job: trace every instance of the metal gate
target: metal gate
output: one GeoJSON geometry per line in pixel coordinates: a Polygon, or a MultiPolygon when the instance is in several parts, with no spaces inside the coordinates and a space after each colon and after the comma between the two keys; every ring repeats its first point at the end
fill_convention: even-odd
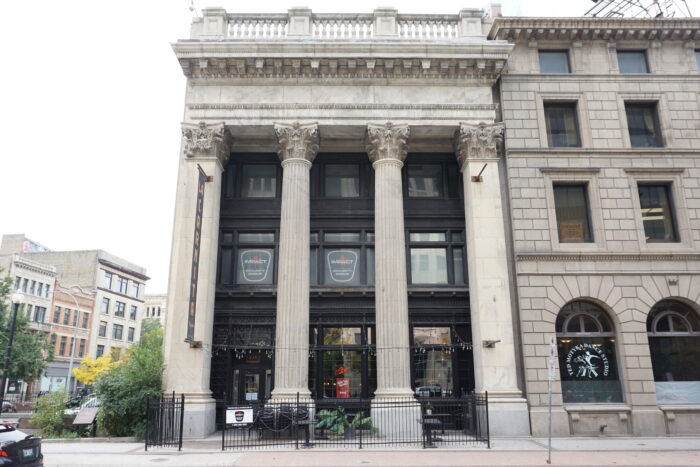
{"type": "Polygon", "coordinates": [[[165,396],[163,395],[159,398],[149,398],[147,405],[147,422],[145,436],[145,450],[147,451],[149,447],[177,447],[179,451],[182,447],[184,408],[185,401],[184,394],[178,396],[173,392],[171,396],[165,396]]]}
{"type": "Polygon", "coordinates": [[[282,447],[289,449],[312,448],[355,448],[403,446],[433,448],[483,444],[490,448],[488,417],[488,394],[480,395],[471,394],[458,398],[428,398],[385,400],[359,399],[345,401],[336,399],[306,401],[298,399],[284,400],[252,401],[244,406],[226,407],[226,419],[222,431],[222,450],[256,450],[282,447]]]}

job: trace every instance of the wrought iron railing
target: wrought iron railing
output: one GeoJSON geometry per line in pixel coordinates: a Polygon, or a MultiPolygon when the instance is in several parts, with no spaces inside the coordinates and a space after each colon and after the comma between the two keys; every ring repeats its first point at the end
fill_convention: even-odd
{"type": "Polygon", "coordinates": [[[182,447],[184,413],[185,399],[183,394],[178,396],[173,392],[171,396],[167,396],[163,395],[159,398],[153,399],[149,398],[147,405],[147,423],[145,437],[145,451],[150,447],[177,447],[180,451],[182,447]]]}

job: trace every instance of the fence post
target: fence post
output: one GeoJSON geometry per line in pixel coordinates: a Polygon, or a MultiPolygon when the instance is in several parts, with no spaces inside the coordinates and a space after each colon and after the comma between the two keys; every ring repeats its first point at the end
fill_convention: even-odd
{"type": "Polygon", "coordinates": [[[178,451],[181,451],[183,439],[184,411],[185,399],[185,395],[183,394],[185,393],[181,394],[180,417],[179,438],[179,442],[178,451]]]}
{"type": "MultiPolygon", "coordinates": [[[[357,429],[359,432],[359,449],[362,449],[362,443],[363,423],[360,423],[360,425],[357,429]]],[[[360,419],[361,421],[363,417],[364,419],[364,407],[365,407],[363,403],[362,397],[360,397],[360,415],[361,415],[360,419]]]]}
{"type": "MultiPolygon", "coordinates": [[[[150,405],[151,398],[149,396],[147,399],[147,408],[146,427],[144,439],[145,443],[145,450],[146,452],[148,448],[149,430],[149,422],[151,414],[150,405]]],[[[94,423],[97,423],[95,419],[94,423]]]]}
{"type": "Polygon", "coordinates": [[[487,448],[490,449],[490,436],[489,419],[488,398],[488,391],[485,391],[485,397],[486,419],[486,428],[487,444],[487,448]]]}
{"type": "Polygon", "coordinates": [[[295,441],[295,450],[299,450],[298,439],[298,431],[299,403],[300,395],[298,391],[296,394],[296,406],[294,411],[292,420],[293,422],[293,430],[295,441]]]}

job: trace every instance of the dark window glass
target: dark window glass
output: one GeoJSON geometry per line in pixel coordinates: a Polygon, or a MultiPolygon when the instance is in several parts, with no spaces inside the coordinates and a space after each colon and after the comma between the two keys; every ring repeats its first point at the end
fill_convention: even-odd
{"type": "Polygon", "coordinates": [[[347,286],[354,285],[360,285],[360,270],[359,266],[360,260],[360,248],[342,248],[334,249],[330,248],[325,250],[324,267],[325,271],[324,278],[324,284],[329,285],[343,285],[347,286]]]}
{"type": "Polygon", "coordinates": [[[119,293],[126,294],[128,290],[128,279],[120,276],[117,276],[117,281],[119,293]]]}
{"type": "Polygon", "coordinates": [[[563,402],[568,403],[622,403],[622,394],[617,367],[615,336],[609,319],[603,310],[589,302],[573,302],[563,307],[558,316],[556,324],[559,364],[563,402]]]}
{"type": "Polygon", "coordinates": [[[649,147],[661,147],[662,144],[655,103],[625,103],[625,107],[629,133],[631,146],[640,148],[649,147]]]}
{"type": "Polygon", "coordinates": [[[86,329],[88,328],[88,324],[89,316],[88,312],[83,312],[82,327],[82,328],[86,329]]]}
{"type": "Polygon", "coordinates": [[[140,284],[136,282],[132,282],[132,296],[139,298],[137,297],[139,297],[140,285],[140,284]]]}
{"type": "Polygon", "coordinates": [[[343,233],[333,233],[329,232],[324,234],[324,240],[327,242],[359,242],[361,237],[359,232],[343,233]]]}
{"type": "Polygon", "coordinates": [[[446,345],[451,344],[451,327],[413,327],[413,339],[415,345],[446,345]]]}
{"type": "Polygon", "coordinates": [[[80,339],[79,349],[78,356],[82,358],[84,354],[85,348],[85,339],[80,339]]]}
{"type": "Polygon", "coordinates": [[[672,301],[665,301],[656,305],[649,314],[647,323],[649,343],[657,397],[657,402],[665,404],[695,404],[700,403],[700,366],[696,364],[700,358],[700,321],[696,313],[688,307],[680,303],[672,301]]]}
{"type": "Polygon", "coordinates": [[[453,248],[453,257],[454,279],[454,283],[457,285],[465,285],[464,271],[464,267],[463,250],[460,248],[453,248]]]}
{"type": "Polygon", "coordinates": [[[115,304],[115,310],[114,315],[117,317],[124,317],[125,315],[125,310],[126,304],[122,302],[117,301],[115,304]]]}
{"type": "Polygon", "coordinates": [[[230,344],[240,346],[252,346],[265,347],[273,345],[273,328],[270,326],[238,326],[234,328],[234,332],[230,344]]]}
{"type": "Polygon", "coordinates": [[[666,185],[639,184],[638,188],[642,218],[647,242],[677,242],[678,240],[675,227],[669,190],[670,186],[666,185]]]}
{"type": "Polygon", "coordinates": [[[325,327],[323,330],[323,345],[362,345],[362,328],[358,327],[325,327]]]}
{"type": "Polygon", "coordinates": [[[576,112],[576,104],[559,102],[555,103],[544,103],[544,108],[547,131],[548,143],[550,147],[581,147],[579,135],[576,112]]]}
{"type": "Polygon", "coordinates": [[[239,233],[239,242],[244,243],[265,243],[274,242],[275,238],[274,239],[275,233],[239,233]]]}
{"type": "Polygon", "coordinates": [[[411,284],[448,284],[447,269],[447,252],[446,248],[410,248],[411,262],[411,284]]]}
{"type": "Polygon", "coordinates": [[[131,327],[128,328],[127,340],[131,342],[135,341],[134,340],[135,334],[135,328],[131,327]]]}
{"type": "Polygon", "coordinates": [[[649,73],[645,51],[626,51],[618,50],[617,53],[619,72],[623,74],[649,73]]]}
{"type": "Polygon", "coordinates": [[[104,278],[103,287],[107,289],[111,289],[112,283],[113,274],[109,272],[105,271],[104,276],[104,278]]]}
{"type": "Polygon", "coordinates": [[[64,308],[64,315],[63,324],[65,325],[69,325],[70,321],[70,316],[71,310],[64,308]]]}
{"type": "Polygon", "coordinates": [[[59,324],[60,322],[60,318],[61,308],[60,306],[56,306],[54,311],[53,318],[53,323],[59,324]]]}
{"type": "Polygon", "coordinates": [[[427,164],[417,165],[408,165],[408,197],[441,197],[443,193],[442,165],[436,164],[427,164]]]}
{"type": "Polygon", "coordinates": [[[361,396],[362,384],[362,352],[358,350],[330,350],[321,353],[322,359],[323,398],[358,398],[361,396]]]}
{"type": "Polygon", "coordinates": [[[359,197],[360,193],[359,189],[360,185],[360,181],[359,174],[360,170],[359,165],[333,164],[327,164],[325,167],[325,197],[339,197],[346,198],[359,197]]]}
{"type": "Polygon", "coordinates": [[[415,392],[418,397],[448,397],[452,396],[453,385],[452,354],[450,351],[434,349],[428,349],[424,352],[414,353],[414,378],[415,392]]]}
{"type": "Polygon", "coordinates": [[[367,285],[373,285],[375,280],[375,263],[374,248],[367,248],[367,285]]]}
{"type": "Polygon", "coordinates": [[[61,356],[67,355],[65,354],[66,350],[67,338],[66,336],[62,336],[60,341],[59,354],[61,356]]]}
{"type": "Polygon", "coordinates": [[[318,285],[318,248],[311,248],[310,253],[310,285],[318,285]]]}
{"type": "Polygon", "coordinates": [[[136,320],[137,316],[137,306],[132,305],[131,307],[130,305],[130,314],[129,319],[132,320],[136,320]]]}
{"type": "Polygon", "coordinates": [[[96,358],[97,358],[101,357],[104,353],[104,350],[105,346],[103,345],[98,345],[96,351],[96,358]]]}
{"type": "Polygon", "coordinates": [[[106,337],[107,323],[108,322],[102,321],[101,320],[98,333],[99,337],[106,337]]]}
{"type": "Polygon", "coordinates": [[[277,167],[274,165],[243,165],[241,172],[241,196],[244,198],[272,198],[276,197],[276,181],[277,167]]]}
{"type": "Polygon", "coordinates": [[[106,298],[103,298],[102,302],[102,306],[101,309],[102,313],[108,314],[109,312],[110,299],[106,298]]]}
{"type": "Polygon", "coordinates": [[[560,184],[553,187],[556,215],[559,238],[560,243],[592,242],[592,238],[589,219],[589,211],[587,199],[587,184],[560,184]]]}
{"type": "Polygon", "coordinates": [[[568,52],[565,50],[540,50],[539,53],[540,69],[541,73],[570,73],[568,56],[568,52]]]}
{"type": "Polygon", "coordinates": [[[121,325],[113,324],[113,333],[112,338],[120,340],[122,339],[123,331],[123,326],[121,325]]]}
{"type": "Polygon", "coordinates": [[[242,249],[238,250],[238,255],[236,279],[236,284],[255,284],[264,285],[273,283],[274,250],[262,248],[258,249],[242,249]]]}
{"type": "Polygon", "coordinates": [[[412,242],[442,242],[446,241],[446,236],[444,232],[427,233],[419,232],[411,232],[409,235],[409,240],[412,242]]]}

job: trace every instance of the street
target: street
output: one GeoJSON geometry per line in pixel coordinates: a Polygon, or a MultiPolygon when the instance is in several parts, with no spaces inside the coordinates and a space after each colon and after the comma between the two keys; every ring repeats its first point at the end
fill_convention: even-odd
{"type": "MultiPolygon", "coordinates": [[[[225,466],[248,467],[279,466],[292,467],[321,466],[343,467],[363,465],[370,466],[404,467],[423,466],[445,467],[460,466],[546,466],[547,450],[546,439],[524,438],[504,438],[492,440],[492,449],[477,447],[460,449],[330,450],[273,450],[238,452],[221,452],[216,436],[204,440],[186,441],[181,453],[171,449],[153,449],[145,452],[142,443],[67,441],[45,440],[43,447],[46,467],[97,466],[101,467],[160,466],[179,466],[204,467],[225,466]]],[[[553,440],[552,465],[575,466],[700,466],[700,438],[563,438],[553,440]]]]}

